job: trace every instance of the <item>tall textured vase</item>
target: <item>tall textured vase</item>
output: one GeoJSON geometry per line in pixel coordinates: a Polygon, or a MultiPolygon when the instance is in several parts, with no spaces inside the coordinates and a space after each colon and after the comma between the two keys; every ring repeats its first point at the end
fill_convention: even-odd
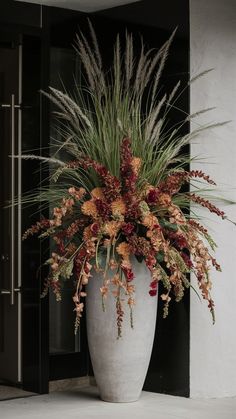
{"type": "Polygon", "coordinates": [[[133,267],[135,278],[132,283],[136,286],[135,298],[136,303],[133,309],[134,325],[132,330],[130,326],[130,310],[125,300],[123,305],[125,313],[122,328],[122,337],[117,340],[116,313],[116,302],[113,295],[109,295],[106,301],[106,312],[102,310],[100,287],[102,286],[102,277],[98,274],[94,274],[87,287],[87,300],[86,307],[87,329],[89,349],[95,377],[98,387],[101,399],[105,401],[114,402],[130,402],[138,400],[140,396],[146,375],[150,360],[154,337],[156,321],[157,303],[157,297],[152,297],[149,295],[150,273],[144,263],[139,263],[135,260],[133,267]]]}

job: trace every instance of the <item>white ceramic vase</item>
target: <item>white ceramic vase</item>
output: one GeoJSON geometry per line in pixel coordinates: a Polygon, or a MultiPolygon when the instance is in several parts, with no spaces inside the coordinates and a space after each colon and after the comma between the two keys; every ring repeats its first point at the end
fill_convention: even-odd
{"type": "Polygon", "coordinates": [[[140,397],[149,364],[151,355],[155,331],[157,307],[157,296],[153,297],[149,295],[149,286],[151,279],[150,273],[145,264],[137,262],[136,259],[133,263],[133,270],[136,278],[131,282],[136,288],[135,297],[136,303],[133,309],[134,329],[130,328],[130,313],[129,308],[126,302],[123,303],[123,309],[125,312],[122,328],[122,337],[117,340],[116,311],[116,299],[110,294],[106,300],[106,311],[102,311],[102,303],[100,289],[102,285],[102,276],[96,273],[91,277],[87,287],[86,308],[87,329],[89,349],[95,377],[98,387],[101,399],[105,401],[114,402],[131,402],[136,401],[140,397]]]}

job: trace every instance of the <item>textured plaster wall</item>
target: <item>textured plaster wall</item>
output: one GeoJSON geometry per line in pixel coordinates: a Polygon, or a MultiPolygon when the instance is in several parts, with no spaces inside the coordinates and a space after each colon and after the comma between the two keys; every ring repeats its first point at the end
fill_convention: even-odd
{"type": "MultiPolygon", "coordinates": [[[[192,128],[205,123],[232,120],[228,125],[213,129],[201,135],[191,146],[191,154],[208,157],[200,166],[216,180],[219,187],[221,196],[232,197],[236,202],[236,0],[190,0],[190,65],[191,77],[209,68],[215,68],[212,72],[199,79],[192,84],[190,94],[191,114],[205,108],[216,106],[216,109],[192,121],[192,128]]],[[[212,293],[216,306],[216,324],[212,326],[210,316],[205,302],[200,303],[195,294],[191,293],[190,364],[190,391],[191,397],[223,397],[236,395],[236,227],[232,224],[225,221],[221,222],[216,215],[209,216],[202,211],[202,215],[208,217],[206,221],[210,227],[210,231],[218,244],[216,255],[222,267],[223,273],[212,273],[213,287],[212,293]]],[[[225,206],[221,208],[226,211],[230,218],[236,220],[236,206],[225,206]]],[[[200,164],[192,164],[193,169],[200,164]]]]}

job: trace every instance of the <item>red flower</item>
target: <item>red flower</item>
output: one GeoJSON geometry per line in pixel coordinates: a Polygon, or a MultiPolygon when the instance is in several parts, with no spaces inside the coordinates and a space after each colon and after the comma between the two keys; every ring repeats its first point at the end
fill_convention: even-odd
{"type": "Polygon", "coordinates": [[[131,269],[124,268],[123,271],[125,275],[128,282],[132,281],[134,278],[134,274],[131,269]]]}
{"type": "Polygon", "coordinates": [[[83,248],[78,252],[78,253],[76,257],[76,259],[80,259],[86,256],[87,254],[86,250],[83,248]]]}
{"type": "Polygon", "coordinates": [[[153,290],[155,289],[153,289],[149,291],[149,295],[152,296],[156,296],[157,294],[157,289],[153,290]]]}
{"type": "Polygon", "coordinates": [[[113,178],[112,181],[113,188],[118,190],[119,188],[120,190],[120,181],[116,178],[114,176],[114,180],[113,178]]]}
{"type": "Polygon", "coordinates": [[[147,197],[147,203],[151,205],[152,205],[156,204],[159,194],[160,193],[158,189],[152,189],[148,192],[147,197]]]}
{"type": "Polygon", "coordinates": [[[181,252],[181,256],[183,259],[186,265],[190,268],[194,267],[193,266],[193,264],[191,260],[187,254],[183,252],[181,252]]]}
{"type": "Polygon", "coordinates": [[[150,283],[150,287],[154,290],[158,289],[157,288],[157,281],[155,280],[150,283]]]}
{"type": "Polygon", "coordinates": [[[148,255],[150,256],[147,256],[145,261],[146,265],[149,269],[149,270],[153,270],[152,269],[156,264],[156,260],[154,256],[152,255],[148,255]]]}
{"type": "Polygon", "coordinates": [[[169,239],[173,240],[173,244],[177,246],[179,249],[188,248],[188,244],[184,236],[180,234],[177,234],[173,232],[167,230],[163,231],[167,234],[168,239],[169,239]]]}
{"type": "Polygon", "coordinates": [[[128,222],[129,223],[125,223],[122,227],[122,232],[123,230],[124,234],[129,235],[133,232],[134,228],[134,225],[132,223],[128,222]]]}
{"type": "Polygon", "coordinates": [[[123,137],[122,144],[123,149],[128,148],[130,147],[131,143],[131,141],[129,137],[125,137],[124,139],[123,137]]]}
{"type": "Polygon", "coordinates": [[[131,142],[130,138],[126,137],[122,140],[120,151],[121,153],[121,167],[120,169],[121,177],[123,180],[124,185],[125,189],[134,192],[135,190],[136,183],[137,179],[137,175],[134,170],[132,166],[132,159],[133,157],[131,149],[131,142]]]}
{"type": "Polygon", "coordinates": [[[96,167],[97,173],[103,178],[105,178],[107,176],[108,172],[106,168],[102,166],[97,164],[96,167]]]}
{"type": "Polygon", "coordinates": [[[106,217],[109,216],[109,212],[110,212],[108,205],[103,201],[100,199],[96,199],[95,202],[96,206],[100,216],[102,217],[106,217]]]}

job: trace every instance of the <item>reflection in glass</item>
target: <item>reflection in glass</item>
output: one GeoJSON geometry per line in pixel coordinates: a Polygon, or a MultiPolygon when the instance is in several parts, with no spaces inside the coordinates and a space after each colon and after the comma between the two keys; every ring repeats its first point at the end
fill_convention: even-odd
{"type": "MultiPolygon", "coordinates": [[[[51,290],[50,293],[49,315],[50,333],[50,353],[57,353],[80,352],[80,334],[79,330],[76,336],[74,334],[74,323],[75,317],[74,308],[74,304],[72,300],[73,290],[73,285],[72,280],[68,280],[68,282],[65,282],[62,291],[62,301],[57,302],[51,290]]],[[[79,74],[77,57],[74,51],[75,50],[56,47],[51,47],[50,68],[50,84],[51,86],[60,90],[64,88],[69,92],[74,90],[75,79],[75,75],[79,74]]],[[[53,121],[53,115],[52,113],[50,133],[51,135],[50,150],[50,154],[53,155],[55,151],[53,145],[59,138],[60,133],[55,128],[53,121]]],[[[50,252],[53,252],[53,242],[50,245],[50,252]]],[[[56,157],[60,159],[61,155],[58,153],[56,157]]],[[[53,105],[51,107],[52,111],[54,110],[53,105]]]]}

